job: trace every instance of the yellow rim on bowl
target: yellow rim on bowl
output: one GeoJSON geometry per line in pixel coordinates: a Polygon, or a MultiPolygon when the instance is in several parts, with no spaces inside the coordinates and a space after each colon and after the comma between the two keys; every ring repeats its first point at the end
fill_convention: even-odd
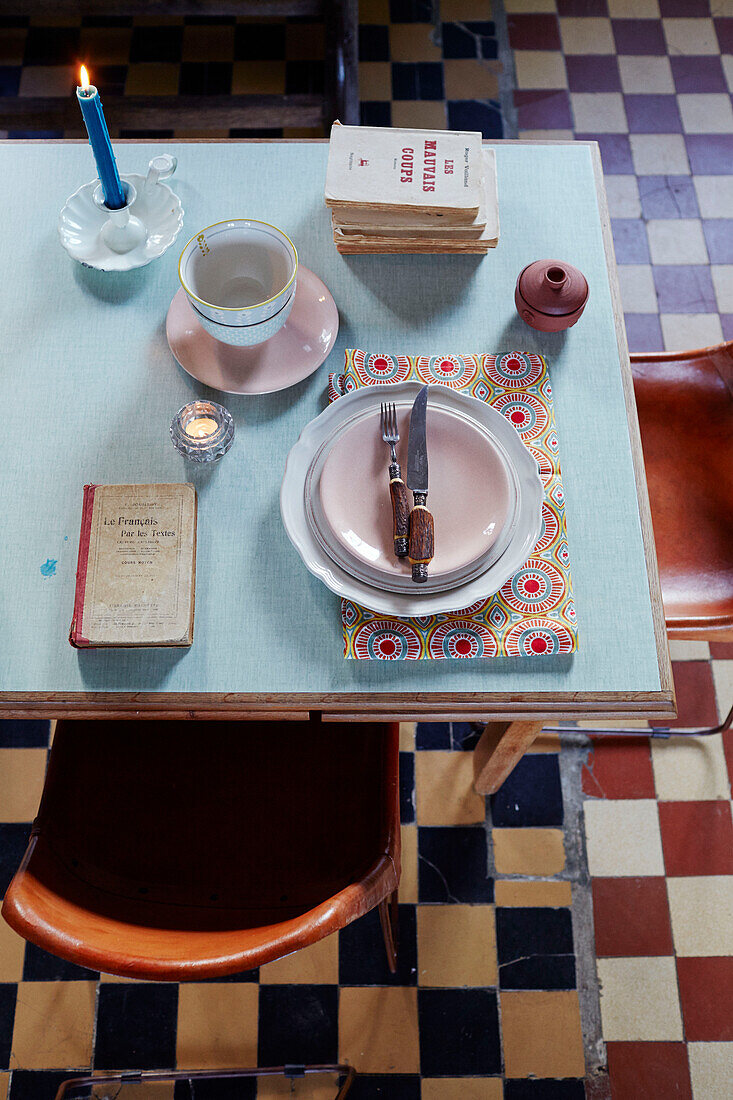
{"type": "Polygon", "coordinates": [[[280,229],[270,223],[255,219],[227,219],[208,226],[194,234],[186,243],[179,258],[178,265],[178,272],[179,280],[186,293],[190,295],[194,300],[212,309],[228,312],[239,312],[252,309],[259,309],[273,301],[289,288],[297,274],[298,262],[298,255],[296,247],[290,238],[280,229]],[[188,287],[183,278],[181,271],[181,266],[184,254],[190,245],[208,231],[220,225],[230,225],[235,222],[246,223],[257,226],[265,226],[272,229],[286,239],[293,250],[295,258],[295,264],[293,274],[285,285],[267,300],[250,306],[230,307],[220,306],[200,298],[188,287]]]}

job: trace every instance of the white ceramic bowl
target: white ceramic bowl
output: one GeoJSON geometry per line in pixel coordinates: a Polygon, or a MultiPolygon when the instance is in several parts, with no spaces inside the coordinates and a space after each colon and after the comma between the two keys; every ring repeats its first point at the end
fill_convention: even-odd
{"type": "MultiPolygon", "coordinates": [[[[279,322],[268,335],[273,334],[286,320],[284,308],[292,297],[296,280],[298,261],[296,249],[288,237],[278,229],[264,222],[247,219],[231,219],[205,228],[189,240],[182,252],[179,263],[179,277],[183,288],[192,305],[201,317],[228,328],[253,326],[277,317],[279,322]]],[[[255,343],[270,337],[261,336],[255,343]]],[[[233,338],[224,342],[234,343],[233,338]]]]}
{"type": "Polygon", "coordinates": [[[199,311],[197,307],[191,303],[198,321],[205,330],[218,341],[230,345],[240,347],[253,347],[268,340],[277,333],[284,324],[291,312],[295,296],[295,288],[293,284],[293,292],[282,307],[280,311],[268,319],[248,325],[231,325],[223,324],[213,321],[199,311]]]}

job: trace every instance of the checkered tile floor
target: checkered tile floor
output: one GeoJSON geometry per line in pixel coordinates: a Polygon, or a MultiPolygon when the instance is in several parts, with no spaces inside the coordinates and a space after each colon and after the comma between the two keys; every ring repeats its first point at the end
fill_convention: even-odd
{"type": "MultiPolygon", "coordinates": [[[[588,869],[591,880],[601,1017],[613,1100],[645,1100],[673,1096],[682,1100],[726,1100],[733,1074],[733,829],[731,821],[731,780],[733,776],[733,733],[703,739],[635,740],[595,740],[582,776],[588,869]]],[[[671,643],[679,712],[678,727],[717,723],[717,712],[726,713],[733,700],[733,644],[671,643]]]]}
{"type": "Polygon", "coordinates": [[[516,78],[515,102],[520,137],[591,138],[600,141],[630,347],[639,351],[705,346],[733,337],[733,7],[730,0],[505,0],[516,78]]]}
{"type": "MultiPolygon", "coordinates": [[[[489,821],[485,800],[471,792],[472,752],[476,734],[466,725],[402,726],[403,875],[400,891],[399,973],[393,979],[387,971],[376,912],[310,949],[232,980],[184,985],[137,983],[112,979],[57,960],[23,941],[0,923],[0,1071],[0,1097],[10,1082],[9,1100],[37,1100],[49,1096],[67,1069],[182,1068],[349,1060],[363,1073],[353,1092],[354,1100],[501,1100],[583,1099],[585,1069],[571,907],[571,871],[566,862],[559,746],[553,737],[540,742],[491,801],[489,821]]],[[[21,858],[43,780],[48,724],[0,722],[0,871],[4,887],[21,858]]],[[[236,1092],[196,1092],[196,1097],[254,1097],[254,1087],[236,1092]]],[[[322,1099],[333,1094],[299,1088],[295,1095],[322,1099]]],[[[259,1097],[276,1095],[261,1084],[259,1097]]]]}
{"type": "MultiPolygon", "coordinates": [[[[74,19],[0,17],[0,96],[68,96],[75,85],[79,61],[86,60],[102,93],[150,96],[183,94],[316,93],[323,90],[323,26],[313,21],[241,18],[81,17],[74,19]]],[[[497,36],[488,0],[445,0],[438,20],[430,0],[361,0],[360,7],[359,66],[362,122],[378,125],[478,129],[488,137],[502,137],[497,36]]],[[[322,131],[287,130],[247,131],[262,136],[312,136],[322,131]]],[[[207,131],[207,136],[238,136],[245,131],[207,131]]],[[[175,136],[196,136],[201,132],[176,129],[175,136]]],[[[156,136],[172,136],[172,131],[156,131],[156,136]]],[[[136,131],[125,131],[121,136],[136,136],[136,131]]]]}

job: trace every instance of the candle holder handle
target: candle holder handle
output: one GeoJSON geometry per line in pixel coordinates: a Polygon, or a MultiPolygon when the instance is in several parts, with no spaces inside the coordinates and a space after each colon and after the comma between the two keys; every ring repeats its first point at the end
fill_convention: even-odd
{"type": "Polygon", "coordinates": [[[177,166],[177,158],[170,154],[164,153],[156,156],[150,161],[148,171],[145,182],[145,190],[148,191],[155,187],[158,183],[170,178],[176,170],[177,166]]]}

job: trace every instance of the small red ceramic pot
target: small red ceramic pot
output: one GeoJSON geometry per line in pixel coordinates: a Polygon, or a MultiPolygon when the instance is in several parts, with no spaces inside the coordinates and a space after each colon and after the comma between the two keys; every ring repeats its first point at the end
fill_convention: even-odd
{"type": "Polygon", "coordinates": [[[518,277],[515,292],[515,305],[520,316],[528,325],[542,332],[559,332],[575,324],[584,310],[589,294],[588,284],[583,274],[572,265],[557,260],[539,260],[525,267],[518,277]]]}

